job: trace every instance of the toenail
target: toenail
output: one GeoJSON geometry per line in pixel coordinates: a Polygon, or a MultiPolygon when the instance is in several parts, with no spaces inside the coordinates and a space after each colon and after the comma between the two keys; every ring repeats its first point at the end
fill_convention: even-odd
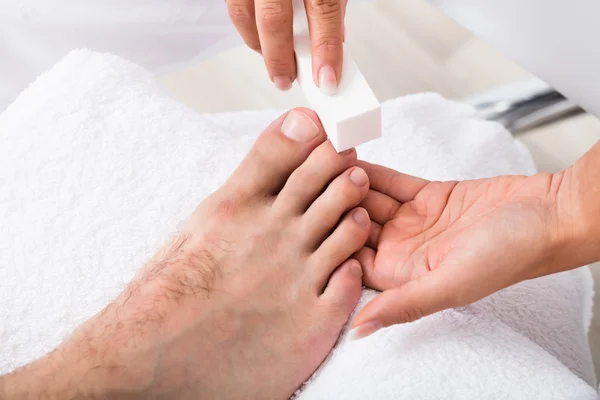
{"type": "Polygon", "coordinates": [[[358,261],[352,261],[349,266],[350,270],[351,273],[359,278],[362,278],[363,274],[362,268],[361,267],[358,261]]]}
{"type": "Polygon", "coordinates": [[[350,179],[356,186],[361,187],[365,185],[368,181],[368,178],[365,172],[360,168],[354,168],[356,169],[352,170],[349,176],[350,179]]]}
{"type": "Polygon", "coordinates": [[[358,209],[353,212],[353,219],[360,225],[365,225],[369,224],[369,217],[367,212],[363,209],[358,209]]]}
{"type": "Polygon", "coordinates": [[[285,118],[281,127],[282,133],[293,140],[305,142],[311,140],[319,133],[319,129],[312,119],[303,113],[292,109],[285,118]]]}
{"type": "Polygon", "coordinates": [[[351,340],[357,340],[371,335],[381,329],[383,326],[381,322],[377,320],[373,320],[364,323],[356,327],[349,332],[348,339],[351,340]]]}

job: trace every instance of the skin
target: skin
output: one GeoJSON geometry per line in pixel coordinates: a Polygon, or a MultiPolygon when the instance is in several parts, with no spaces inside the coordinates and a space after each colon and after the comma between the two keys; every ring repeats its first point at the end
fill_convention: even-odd
{"type": "MultiPolygon", "coordinates": [[[[297,76],[293,38],[293,13],[292,0],[226,0],[230,18],[247,46],[263,55],[264,61],[270,78],[280,90],[288,90],[297,76]]],[[[304,0],[310,34],[310,38],[313,57],[313,77],[315,84],[322,88],[323,78],[327,86],[337,87],[342,73],[342,50],[345,33],[344,26],[344,18],[347,0],[304,0]],[[321,73],[324,66],[328,72],[321,73]]]]}
{"type": "Polygon", "coordinates": [[[357,207],[368,193],[368,179],[364,171],[356,166],[356,152],[352,150],[338,154],[329,142],[315,114],[311,110],[297,109],[281,117],[261,134],[247,157],[224,185],[199,205],[180,234],[141,269],[127,290],[100,313],[79,327],[59,348],[42,358],[0,379],[0,399],[287,399],[318,367],[334,345],[360,295],[362,271],[358,262],[348,258],[363,246],[367,239],[370,221],[365,210],[357,207]]]}
{"type": "Polygon", "coordinates": [[[596,145],[571,168],[556,174],[542,173],[532,176],[507,176],[458,182],[431,182],[368,163],[359,163],[369,174],[371,190],[362,204],[369,212],[373,222],[367,246],[356,255],[363,267],[366,285],[385,291],[364,307],[353,321],[355,337],[363,337],[390,325],[410,322],[444,309],[467,305],[518,282],[579,267],[600,259],[600,234],[597,221],[600,210],[598,201],[600,168],[600,143],[596,145]]]}
{"type": "Polygon", "coordinates": [[[326,357],[361,293],[361,265],[365,283],[384,292],[360,311],[353,322],[355,337],[363,337],[387,325],[410,322],[443,309],[465,305],[520,281],[571,269],[600,259],[600,202],[600,143],[573,166],[560,173],[500,177],[459,182],[431,182],[357,160],[354,151],[335,154],[314,114],[307,110],[294,110],[308,119],[276,120],[261,136],[244,162],[221,189],[199,205],[182,234],[144,266],[128,290],[98,315],[84,324],[59,348],[43,358],[0,379],[0,399],[61,398],[277,399],[289,397],[326,357]],[[355,172],[363,183],[357,185],[349,180],[355,172]],[[313,124],[317,134],[305,137],[313,124]],[[347,259],[353,253],[361,264],[347,259]]]}

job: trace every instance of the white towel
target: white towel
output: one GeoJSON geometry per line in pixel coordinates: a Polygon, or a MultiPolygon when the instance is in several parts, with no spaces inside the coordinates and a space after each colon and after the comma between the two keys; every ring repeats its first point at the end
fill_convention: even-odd
{"type": "MultiPolygon", "coordinates": [[[[281,112],[271,111],[213,115],[199,115],[166,96],[148,71],[114,56],[76,50],[31,85],[0,117],[0,374],[35,359],[59,344],[76,326],[97,312],[121,291],[134,274],[203,198],[221,185],[245,153],[258,133],[281,112]]],[[[351,342],[342,337],[329,359],[297,395],[302,399],[483,399],[487,398],[548,399],[596,399],[595,378],[586,334],[591,320],[592,282],[588,268],[525,282],[500,292],[467,308],[445,311],[411,324],[386,329],[364,340],[351,342]]],[[[460,179],[535,172],[531,157],[500,125],[473,119],[473,109],[429,94],[405,97],[383,105],[384,137],[358,149],[362,158],[431,179],[460,179]]],[[[361,305],[375,294],[365,290],[361,305]]]]}

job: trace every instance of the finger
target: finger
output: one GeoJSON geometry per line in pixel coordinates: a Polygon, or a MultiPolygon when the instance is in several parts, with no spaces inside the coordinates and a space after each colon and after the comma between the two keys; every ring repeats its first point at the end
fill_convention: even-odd
{"type": "MultiPolygon", "coordinates": [[[[413,322],[427,315],[449,308],[459,306],[455,294],[459,292],[461,280],[448,276],[447,272],[441,269],[432,272],[421,278],[411,281],[400,287],[386,290],[366,305],[357,315],[352,323],[353,329],[352,337],[357,339],[370,335],[378,329],[396,324],[413,322]]],[[[366,276],[364,265],[363,270],[366,276]]]]}
{"type": "Polygon", "coordinates": [[[313,78],[316,84],[320,87],[322,92],[328,95],[332,95],[336,92],[342,72],[344,27],[343,23],[345,7],[342,0],[304,0],[309,27],[312,53],[313,78]]]}
{"type": "Polygon", "coordinates": [[[366,246],[374,250],[377,250],[377,246],[379,241],[379,237],[381,233],[382,227],[382,226],[375,222],[371,221],[371,226],[366,244],[366,246]]]}
{"type": "Polygon", "coordinates": [[[342,32],[342,42],[346,43],[345,42],[346,34],[346,29],[345,20],[347,4],[347,0],[343,0],[342,3],[342,25],[343,23],[342,32]]]}
{"type": "Polygon", "coordinates": [[[227,0],[227,5],[229,16],[236,29],[247,46],[253,50],[260,53],[261,49],[256,23],[255,12],[255,7],[254,0],[227,0]]]}
{"type": "Polygon", "coordinates": [[[362,266],[363,274],[363,281],[364,285],[370,288],[378,290],[384,290],[389,289],[392,287],[389,280],[380,278],[375,272],[375,265],[376,251],[368,247],[364,247],[352,256],[357,259],[362,266]]]}
{"type": "Polygon", "coordinates": [[[366,171],[370,180],[370,187],[374,190],[389,196],[402,203],[410,201],[430,182],[427,180],[401,173],[392,169],[363,161],[359,161],[358,165],[366,171]]]}
{"type": "Polygon", "coordinates": [[[293,18],[292,1],[288,0],[255,0],[256,8],[258,33],[264,61],[271,79],[278,89],[283,90],[287,90],[291,88],[292,83],[296,78],[296,68],[293,44],[293,18]]]}
{"type": "Polygon", "coordinates": [[[387,195],[371,189],[364,200],[362,201],[361,206],[365,208],[369,213],[371,220],[376,222],[382,226],[392,219],[402,204],[391,197],[387,195]]]}

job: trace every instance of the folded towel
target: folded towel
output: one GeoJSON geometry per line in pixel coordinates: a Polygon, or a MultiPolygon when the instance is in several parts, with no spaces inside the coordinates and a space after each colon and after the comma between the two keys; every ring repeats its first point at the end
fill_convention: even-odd
{"type": "MultiPolygon", "coordinates": [[[[0,373],[7,372],[36,358],[58,345],[76,326],[100,310],[125,287],[134,274],[194,208],[199,201],[222,184],[246,152],[258,133],[281,112],[271,111],[210,115],[199,115],[165,95],[151,74],[142,68],[114,56],[76,50],[24,91],[0,118],[0,373]]],[[[302,399],[436,399],[443,398],[596,399],[595,378],[586,334],[591,320],[592,284],[589,270],[585,268],[521,283],[467,307],[442,312],[410,324],[385,329],[362,341],[347,341],[344,333],[335,350],[308,383],[296,395],[302,399]]],[[[360,157],[430,179],[461,179],[536,172],[532,161],[525,149],[497,124],[474,119],[472,108],[445,100],[431,93],[402,98],[386,103],[383,108],[384,137],[359,148],[360,157]]],[[[376,293],[365,290],[359,308],[376,293]]]]}

